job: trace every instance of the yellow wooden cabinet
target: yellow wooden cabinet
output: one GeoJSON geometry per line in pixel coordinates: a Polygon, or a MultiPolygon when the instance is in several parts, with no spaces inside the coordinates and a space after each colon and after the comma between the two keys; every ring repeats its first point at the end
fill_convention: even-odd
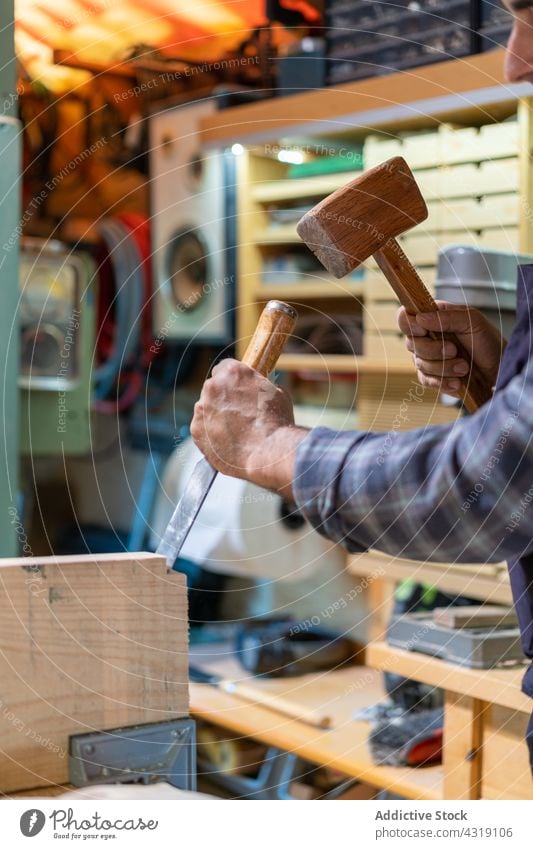
{"type": "MultiPolygon", "coordinates": [[[[288,179],[288,165],[277,158],[281,150],[309,150],[329,143],[362,144],[367,168],[394,155],[403,155],[411,166],[429,206],[429,220],[400,238],[407,254],[418,267],[430,290],[434,287],[438,248],[455,242],[526,253],[533,252],[532,102],[525,84],[506,85],[503,79],[503,51],[498,51],[388,76],[233,109],[205,120],[202,133],[206,145],[232,147],[238,155],[238,354],[243,352],[264,302],[275,296],[293,303],[301,313],[361,314],[364,322],[364,353],[360,356],[323,353],[289,353],[281,357],[279,368],[290,374],[315,374],[333,381],[351,379],[356,397],[354,427],[374,430],[403,429],[454,420],[457,410],[443,406],[434,393],[424,392],[418,398],[413,366],[395,326],[396,298],[372,261],[367,262],[364,277],[332,280],[324,270],[297,274],[289,282],[264,274],[265,259],[293,252],[299,244],[291,214],[272,215],[272,211],[308,208],[354,176],[349,172],[288,179]],[[407,402],[408,412],[399,421],[398,412],[407,402]]],[[[434,659],[397,650],[375,641],[368,649],[367,664],[381,670],[393,670],[446,689],[446,729],[444,764],[434,788],[401,787],[398,791],[413,798],[533,798],[523,737],[529,704],[519,687],[520,670],[466,671],[434,659]]],[[[374,640],[383,638],[394,582],[407,577],[479,599],[512,603],[505,565],[486,567],[416,563],[371,552],[349,558],[348,566],[355,579],[373,574],[368,594],[374,640]]],[[[360,765],[336,763],[349,774],[366,775],[360,765]]],[[[292,728],[286,740],[275,742],[288,748],[298,735],[292,728]]],[[[323,753],[305,756],[322,763],[323,753]]],[[[382,787],[381,779],[365,775],[382,787]]],[[[396,786],[387,775],[387,787],[396,786]]]]}

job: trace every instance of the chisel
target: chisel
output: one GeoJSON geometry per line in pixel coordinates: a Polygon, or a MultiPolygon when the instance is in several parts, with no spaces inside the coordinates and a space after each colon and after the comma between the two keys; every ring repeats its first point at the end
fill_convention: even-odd
{"type": "MultiPolygon", "coordinates": [[[[340,278],[351,272],[372,255],[400,301],[409,314],[437,311],[437,305],[396,238],[427,218],[428,210],[411,170],[403,158],[395,157],[365,172],[320,202],[303,216],[296,226],[297,233],[334,277],[340,278]]],[[[455,345],[458,357],[467,361],[470,367],[469,373],[463,380],[461,394],[466,409],[472,413],[492,398],[492,387],[457,337],[449,332],[439,333],[431,331],[430,338],[450,341],[455,345]]]]}
{"type": "MultiPolygon", "coordinates": [[[[169,566],[174,564],[217,475],[216,471],[204,457],[197,464],[157,548],[157,553],[164,556],[169,566]]],[[[281,301],[273,300],[267,303],[260,317],[257,327],[245,353],[242,362],[267,377],[275,366],[287,338],[293,331],[298,313],[289,305],[281,301]]]]}

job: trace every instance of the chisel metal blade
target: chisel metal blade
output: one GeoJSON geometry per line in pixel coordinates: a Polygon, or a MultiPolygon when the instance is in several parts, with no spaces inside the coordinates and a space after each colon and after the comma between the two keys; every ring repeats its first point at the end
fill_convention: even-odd
{"type": "Polygon", "coordinates": [[[202,458],[196,465],[183,494],[177,505],[170,521],[160,542],[156,553],[163,555],[170,567],[174,564],[217,475],[217,471],[210,465],[206,459],[202,458]]]}

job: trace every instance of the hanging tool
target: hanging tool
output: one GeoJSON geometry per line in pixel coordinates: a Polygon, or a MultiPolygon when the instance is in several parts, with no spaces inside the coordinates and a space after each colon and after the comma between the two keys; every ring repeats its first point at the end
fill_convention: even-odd
{"type": "MultiPolygon", "coordinates": [[[[332,275],[339,279],[353,270],[372,255],[402,304],[410,314],[435,311],[439,308],[396,239],[397,236],[425,220],[428,215],[427,207],[409,167],[402,157],[394,157],[361,175],[322,201],[304,215],[297,226],[298,234],[332,275]]],[[[431,338],[451,341],[457,347],[457,356],[468,361],[470,369],[462,384],[462,401],[469,412],[474,412],[492,398],[492,388],[455,335],[447,332],[442,333],[430,332],[431,338]]]]}
{"type": "MultiPolygon", "coordinates": [[[[216,470],[203,457],[196,466],[158,546],[157,553],[164,555],[169,566],[173,565],[209,492],[217,474],[216,470]]],[[[267,377],[275,366],[287,338],[293,331],[297,317],[296,311],[289,305],[281,301],[273,300],[266,304],[256,329],[243,358],[243,362],[267,377]]]]}

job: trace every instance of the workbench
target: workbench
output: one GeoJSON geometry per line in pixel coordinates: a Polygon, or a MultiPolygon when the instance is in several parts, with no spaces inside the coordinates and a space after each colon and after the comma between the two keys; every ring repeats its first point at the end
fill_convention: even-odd
{"type": "MultiPolygon", "coordinates": [[[[488,670],[467,669],[426,655],[394,648],[385,643],[372,643],[367,648],[367,666],[358,665],[294,678],[251,679],[229,653],[202,658],[199,664],[204,669],[246,686],[247,697],[223,691],[207,684],[191,683],[190,688],[190,714],[228,732],[228,739],[240,735],[294,754],[316,766],[326,766],[374,787],[410,799],[430,800],[449,799],[533,799],[533,789],[524,735],[532,703],[519,689],[524,667],[488,670]],[[368,746],[370,723],[352,719],[354,712],[385,698],[380,670],[397,672],[445,690],[444,765],[416,769],[379,766],[372,761],[368,746]],[[297,718],[298,714],[329,717],[332,726],[327,729],[315,727],[297,718]],[[264,705],[274,697],[282,697],[284,706],[292,707],[294,718],[264,705]],[[255,700],[250,697],[250,688],[256,692],[255,700]]],[[[54,796],[66,791],[69,786],[55,786],[9,794],[9,797],[54,796]]],[[[198,650],[193,652],[193,663],[199,663],[198,650]]]]}
{"type": "Polygon", "coordinates": [[[444,752],[442,796],[448,799],[533,799],[533,783],[529,766],[525,734],[533,703],[520,689],[525,666],[514,666],[491,669],[473,669],[456,665],[434,657],[393,647],[383,642],[377,642],[367,647],[367,661],[374,667],[384,671],[391,671],[445,690],[444,752]]]}

